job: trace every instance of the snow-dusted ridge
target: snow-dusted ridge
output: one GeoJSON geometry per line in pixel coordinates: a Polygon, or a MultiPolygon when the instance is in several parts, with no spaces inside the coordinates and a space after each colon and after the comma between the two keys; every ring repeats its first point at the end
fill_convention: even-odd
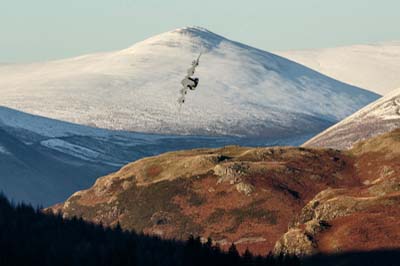
{"type": "Polygon", "coordinates": [[[376,101],[368,105],[352,115],[317,135],[302,145],[307,146],[327,147],[341,149],[351,148],[357,142],[383,133],[388,132],[400,127],[400,88],[395,90],[394,90],[376,101]]]}
{"type": "Polygon", "coordinates": [[[0,66],[0,104],[30,113],[75,123],[110,129],[170,134],[230,135],[238,136],[275,138],[279,136],[290,138],[316,134],[323,129],[349,115],[379,97],[373,93],[339,82],[279,56],[229,40],[200,27],[187,27],[160,34],[120,51],[92,54],[64,60],[30,64],[0,66]],[[196,74],[201,79],[198,89],[189,95],[180,113],[177,102],[181,80],[190,63],[200,52],[204,52],[196,74]]]}

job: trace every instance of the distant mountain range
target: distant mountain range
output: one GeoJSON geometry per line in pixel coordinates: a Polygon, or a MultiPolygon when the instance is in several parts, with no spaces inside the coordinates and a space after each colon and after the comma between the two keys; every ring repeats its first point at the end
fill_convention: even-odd
{"type": "Polygon", "coordinates": [[[363,88],[373,91],[379,94],[385,95],[395,89],[400,87],[400,41],[396,42],[389,42],[367,45],[356,45],[322,49],[283,51],[275,52],[278,54],[338,80],[363,88]]]}
{"type": "MultiPolygon", "coordinates": [[[[86,55],[69,59],[41,63],[0,65],[0,105],[35,114],[71,122],[103,128],[167,134],[225,135],[267,139],[271,142],[278,140],[295,138],[304,140],[318,133],[376,99],[379,95],[337,81],[279,56],[232,41],[199,27],[186,27],[161,34],[120,51],[86,55]],[[203,52],[196,74],[200,79],[198,90],[188,93],[187,101],[180,110],[177,101],[182,80],[190,63],[203,52]]],[[[59,143],[49,143],[49,145],[62,145],[59,143]]]]}
{"type": "Polygon", "coordinates": [[[201,147],[214,147],[237,143],[246,143],[250,145],[261,145],[261,143],[234,138],[222,137],[182,136],[144,134],[122,131],[114,131],[88,127],[27,114],[0,106],[0,188],[7,196],[16,201],[22,201],[47,206],[65,200],[72,192],[90,187],[98,176],[104,175],[117,170],[123,165],[130,161],[168,151],[201,147]]]}

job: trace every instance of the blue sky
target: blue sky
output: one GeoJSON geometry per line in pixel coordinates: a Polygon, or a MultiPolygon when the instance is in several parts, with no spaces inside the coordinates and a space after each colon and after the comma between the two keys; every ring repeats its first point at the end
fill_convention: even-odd
{"type": "Polygon", "coordinates": [[[196,1],[182,0],[67,0],[38,0],[34,1],[20,0],[0,0],[0,62],[30,62],[69,57],[94,52],[122,49],[153,35],[180,27],[194,25],[205,27],[212,31],[234,40],[242,42],[269,51],[280,50],[331,47],[352,44],[400,40],[400,0],[337,0],[333,1],[315,0],[249,0],[245,1],[231,0],[200,0],[196,1]]]}

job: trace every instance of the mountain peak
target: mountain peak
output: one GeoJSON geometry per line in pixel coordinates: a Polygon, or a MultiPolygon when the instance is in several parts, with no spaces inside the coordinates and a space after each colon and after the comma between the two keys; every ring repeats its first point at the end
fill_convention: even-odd
{"type": "Polygon", "coordinates": [[[214,34],[212,32],[205,28],[200,26],[186,26],[184,27],[178,28],[174,30],[173,31],[173,32],[184,33],[188,33],[201,32],[214,34]]]}
{"type": "Polygon", "coordinates": [[[192,37],[198,37],[206,39],[212,38],[225,39],[224,37],[213,32],[205,28],[198,26],[188,26],[186,27],[178,28],[170,32],[175,33],[177,33],[183,35],[188,35],[192,37]]]}
{"type": "Polygon", "coordinates": [[[190,46],[208,50],[210,50],[218,46],[222,41],[228,40],[222,36],[215,33],[205,28],[197,26],[188,26],[186,27],[178,28],[173,30],[162,33],[148,39],[144,40],[144,41],[134,45],[133,47],[145,45],[152,45],[156,44],[170,46],[180,45],[183,43],[189,43],[190,46]]]}

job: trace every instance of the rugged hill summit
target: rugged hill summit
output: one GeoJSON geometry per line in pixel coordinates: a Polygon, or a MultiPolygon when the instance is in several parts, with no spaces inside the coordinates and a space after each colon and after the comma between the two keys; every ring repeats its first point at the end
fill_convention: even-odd
{"type": "Polygon", "coordinates": [[[317,147],[321,147],[341,149],[348,149],[357,142],[380,134],[389,132],[400,127],[400,88],[391,92],[385,96],[363,108],[354,114],[324,131],[306,142],[302,146],[317,147]]]}
{"type": "Polygon", "coordinates": [[[286,231],[288,223],[318,192],[329,187],[357,186],[362,183],[349,175],[352,171],[352,159],[338,151],[330,150],[314,150],[302,148],[250,148],[232,146],[219,149],[204,149],[169,153],[154,157],[143,159],[126,166],[116,173],[100,178],[91,189],[75,193],[65,203],[54,208],[63,212],[65,217],[81,216],[85,219],[109,225],[115,225],[118,221],[123,228],[138,230],[168,238],[187,238],[190,234],[199,235],[205,238],[210,237],[221,245],[227,247],[233,241],[241,248],[249,246],[255,251],[264,252],[271,250],[281,235],[286,231]]]}
{"type": "Polygon", "coordinates": [[[87,55],[65,60],[19,65],[8,65],[0,66],[0,104],[30,113],[81,124],[111,129],[170,134],[227,135],[254,137],[268,137],[268,141],[273,142],[277,139],[297,139],[296,145],[356,111],[367,104],[377,99],[379,95],[339,82],[303,66],[273,54],[229,40],[219,35],[198,27],[186,27],[160,34],[120,51],[87,55]],[[181,82],[192,60],[198,56],[201,51],[203,54],[196,74],[200,79],[199,89],[187,96],[187,102],[179,112],[178,99],[181,82]]]}
{"type": "Polygon", "coordinates": [[[210,237],[224,248],[234,241],[241,251],[248,247],[254,252],[262,254],[271,251],[307,255],[323,252],[332,253],[338,251],[371,250],[383,248],[399,248],[398,230],[400,214],[399,201],[400,181],[398,177],[400,152],[400,130],[359,143],[353,150],[343,152],[336,150],[287,147],[251,148],[232,146],[216,149],[202,149],[167,153],[159,156],[142,159],[126,166],[117,172],[98,179],[92,188],[73,194],[67,201],[52,208],[55,212],[61,211],[65,217],[80,216],[87,220],[110,225],[120,223],[123,228],[137,230],[167,238],[183,239],[192,234],[206,238],[210,237]]]}

